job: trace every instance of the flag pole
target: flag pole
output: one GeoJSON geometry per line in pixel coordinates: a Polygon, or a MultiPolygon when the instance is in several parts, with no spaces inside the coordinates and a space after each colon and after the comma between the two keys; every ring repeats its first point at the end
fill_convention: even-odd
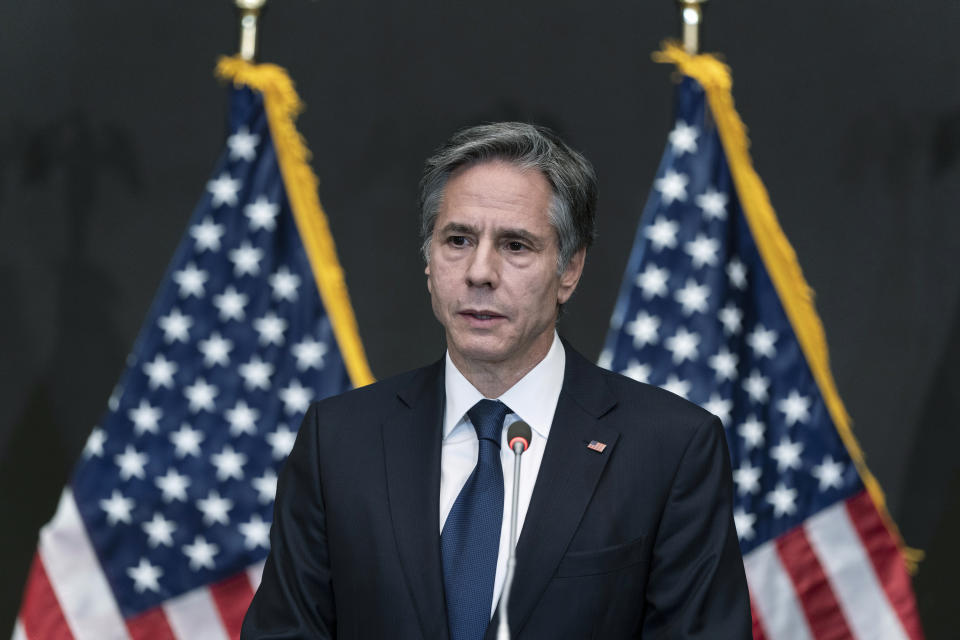
{"type": "Polygon", "coordinates": [[[695,55],[699,53],[700,45],[700,27],[703,17],[703,6],[708,0],[676,0],[679,6],[681,15],[683,48],[689,55],[695,55]]]}
{"type": "Polygon", "coordinates": [[[259,15],[267,0],[234,0],[240,14],[240,20],[239,57],[245,61],[251,63],[255,61],[257,44],[257,30],[259,15]]]}

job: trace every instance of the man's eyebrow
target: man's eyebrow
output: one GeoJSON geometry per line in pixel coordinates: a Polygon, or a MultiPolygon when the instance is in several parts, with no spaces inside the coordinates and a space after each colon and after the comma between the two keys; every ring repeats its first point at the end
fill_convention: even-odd
{"type": "Polygon", "coordinates": [[[442,233],[460,233],[477,234],[476,228],[466,224],[455,222],[449,222],[439,231],[442,233]]]}

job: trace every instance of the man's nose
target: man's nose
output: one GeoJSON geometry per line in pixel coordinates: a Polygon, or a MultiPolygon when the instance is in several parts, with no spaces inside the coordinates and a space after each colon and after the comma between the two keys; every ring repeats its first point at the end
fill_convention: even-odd
{"type": "Polygon", "coordinates": [[[481,241],[471,255],[466,274],[467,282],[470,286],[483,287],[481,286],[496,287],[499,280],[499,256],[491,242],[481,241]]]}

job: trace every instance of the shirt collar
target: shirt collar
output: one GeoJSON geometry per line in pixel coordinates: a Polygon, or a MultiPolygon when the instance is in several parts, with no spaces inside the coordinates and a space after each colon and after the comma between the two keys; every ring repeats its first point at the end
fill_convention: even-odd
{"type": "MultiPolygon", "coordinates": [[[[565,367],[565,351],[555,330],[553,342],[546,356],[519,381],[498,398],[543,438],[548,436],[562,386],[565,367]]],[[[454,364],[448,352],[445,361],[445,393],[446,399],[442,436],[445,440],[461,421],[468,410],[484,397],[463,375],[454,364]]]]}

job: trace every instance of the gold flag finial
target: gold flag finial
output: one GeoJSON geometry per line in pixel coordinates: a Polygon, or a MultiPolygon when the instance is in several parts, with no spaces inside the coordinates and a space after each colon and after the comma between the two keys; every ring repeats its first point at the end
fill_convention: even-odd
{"type": "Polygon", "coordinates": [[[684,50],[691,55],[695,55],[699,53],[700,45],[700,27],[703,17],[703,6],[708,0],[677,0],[681,12],[682,32],[682,39],[684,50]]]}
{"type": "Polygon", "coordinates": [[[248,62],[254,62],[257,51],[257,30],[259,15],[267,0],[234,0],[240,14],[240,32],[239,57],[248,62]]]}

